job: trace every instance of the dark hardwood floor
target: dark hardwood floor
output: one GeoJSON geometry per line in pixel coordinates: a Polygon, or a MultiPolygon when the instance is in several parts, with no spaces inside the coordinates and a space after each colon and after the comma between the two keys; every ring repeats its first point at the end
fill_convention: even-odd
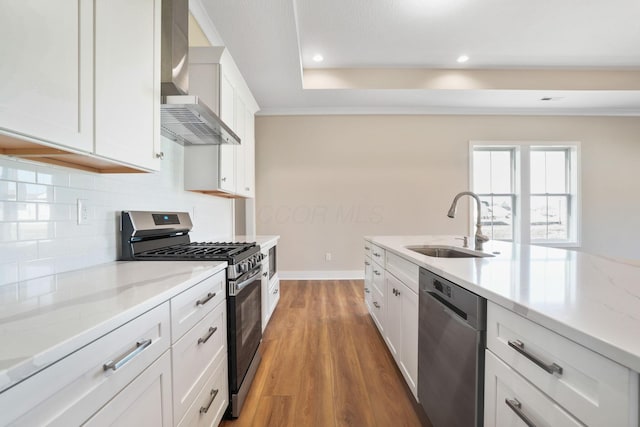
{"type": "Polygon", "coordinates": [[[264,426],[359,426],[397,427],[406,426],[430,426],[422,410],[415,402],[401,374],[369,315],[363,302],[363,282],[359,280],[347,281],[281,281],[281,299],[264,334],[261,350],[263,359],[240,416],[237,420],[225,420],[221,425],[225,427],[264,426]]]}

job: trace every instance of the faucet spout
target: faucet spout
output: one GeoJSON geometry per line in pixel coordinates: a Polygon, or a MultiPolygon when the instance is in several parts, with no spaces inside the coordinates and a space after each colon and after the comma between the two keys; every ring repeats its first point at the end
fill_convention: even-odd
{"type": "Polygon", "coordinates": [[[477,218],[476,222],[475,245],[475,250],[482,250],[483,243],[489,240],[488,236],[482,234],[481,227],[481,202],[479,197],[476,193],[468,191],[464,191],[459,193],[455,196],[447,214],[450,219],[455,217],[458,200],[463,196],[467,195],[475,199],[477,206],[477,218]]]}

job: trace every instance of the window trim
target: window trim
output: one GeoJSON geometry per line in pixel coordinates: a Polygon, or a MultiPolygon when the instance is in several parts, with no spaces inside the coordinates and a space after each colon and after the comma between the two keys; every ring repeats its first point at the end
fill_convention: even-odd
{"type": "MultiPolygon", "coordinates": [[[[581,228],[582,213],[581,208],[582,201],[581,188],[581,141],[543,141],[527,140],[513,141],[469,140],[468,188],[473,189],[473,156],[475,148],[490,150],[495,149],[501,150],[510,148],[514,150],[513,171],[512,181],[514,179],[515,200],[513,208],[517,214],[514,215],[513,228],[513,241],[518,243],[567,248],[580,248],[582,235],[581,228]],[[569,200],[568,209],[571,216],[569,235],[569,239],[560,241],[546,240],[531,240],[530,227],[522,224],[530,224],[530,168],[530,152],[536,149],[547,150],[555,148],[568,150],[567,160],[568,164],[567,172],[569,180],[569,200]]],[[[469,230],[473,230],[475,222],[473,218],[473,205],[469,204],[469,230]]]]}

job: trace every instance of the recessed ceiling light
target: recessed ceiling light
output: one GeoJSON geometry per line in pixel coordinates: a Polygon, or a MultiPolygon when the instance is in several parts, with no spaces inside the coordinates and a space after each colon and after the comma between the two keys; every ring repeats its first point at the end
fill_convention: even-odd
{"type": "Polygon", "coordinates": [[[321,54],[315,54],[312,58],[313,61],[316,62],[322,62],[324,58],[323,57],[321,54]]]}
{"type": "Polygon", "coordinates": [[[468,61],[469,59],[470,58],[466,55],[461,55],[457,58],[457,62],[460,63],[464,63],[468,61]]]}

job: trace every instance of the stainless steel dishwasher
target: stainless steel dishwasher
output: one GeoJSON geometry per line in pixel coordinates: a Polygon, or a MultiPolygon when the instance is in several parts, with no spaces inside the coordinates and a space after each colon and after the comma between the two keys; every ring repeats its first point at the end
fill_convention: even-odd
{"type": "Polygon", "coordinates": [[[421,404],[434,427],[477,427],[483,425],[484,354],[486,335],[486,300],[479,296],[421,267],[419,278],[419,338],[418,361],[418,396],[421,404]]]}

